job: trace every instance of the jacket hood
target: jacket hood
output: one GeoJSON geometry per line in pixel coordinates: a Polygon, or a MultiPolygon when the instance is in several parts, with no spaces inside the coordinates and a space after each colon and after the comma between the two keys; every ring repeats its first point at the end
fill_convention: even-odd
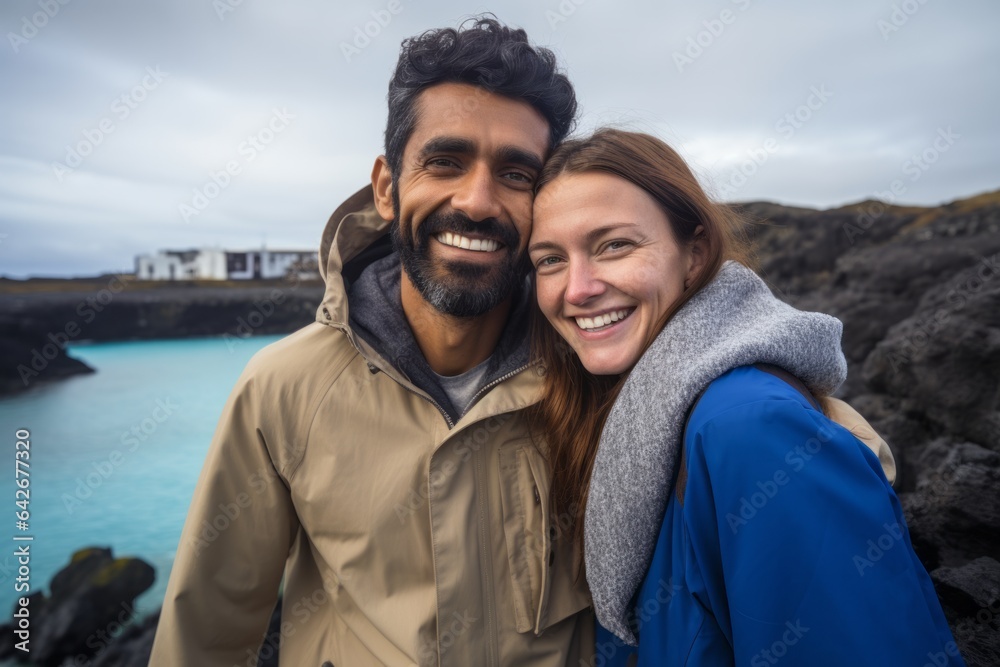
{"type": "Polygon", "coordinates": [[[611,411],[601,437],[590,484],[584,528],[586,572],[600,624],[633,645],[636,641],[627,619],[633,599],[648,570],[677,469],[687,412],[701,392],[715,379],[733,368],[761,363],[779,366],[798,378],[818,397],[832,394],[846,378],[846,361],[841,349],[842,322],[831,316],[800,311],[776,299],[761,278],[745,266],[732,261],[725,263],[716,278],[679,310],[631,371],[611,411]]]}
{"type": "Polygon", "coordinates": [[[345,328],[348,322],[347,296],[350,285],[367,265],[391,253],[391,244],[388,236],[389,222],[384,220],[375,209],[372,185],[367,185],[352,195],[337,208],[330,217],[323,232],[318,258],[319,272],[326,285],[324,297],[317,311],[316,319],[319,323],[345,328]]]}

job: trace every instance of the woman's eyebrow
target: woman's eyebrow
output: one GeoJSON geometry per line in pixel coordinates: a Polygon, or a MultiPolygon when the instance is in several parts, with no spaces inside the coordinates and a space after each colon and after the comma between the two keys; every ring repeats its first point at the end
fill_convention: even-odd
{"type": "Polygon", "coordinates": [[[543,241],[535,243],[529,245],[528,250],[529,253],[540,250],[562,250],[561,246],[553,242],[549,241],[543,241]]]}
{"type": "MultiPolygon", "coordinates": [[[[606,234],[626,228],[633,228],[637,227],[636,223],[626,222],[621,222],[601,226],[586,233],[583,238],[587,243],[591,243],[595,241],[606,234]]],[[[530,244],[528,248],[528,253],[539,250],[562,250],[562,246],[552,241],[541,241],[530,244]]]]}

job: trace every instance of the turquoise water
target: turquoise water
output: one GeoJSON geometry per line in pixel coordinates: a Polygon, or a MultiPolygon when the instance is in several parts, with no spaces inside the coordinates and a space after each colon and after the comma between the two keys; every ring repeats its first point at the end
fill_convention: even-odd
{"type": "Polygon", "coordinates": [[[160,606],[188,506],[214,429],[228,394],[251,355],[280,335],[230,341],[214,338],[80,345],[71,347],[70,354],[96,369],[96,373],[39,386],[25,394],[0,400],[0,455],[8,458],[0,482],[0,507],[7,504],[7,529],[0,528],[0,539],[12,546],[0,549],[0,614],[6,615],[20,593],[15,591],[17,568],[13,535],[31,535],[31,590],[46,589],[52,576],[67,564],[74,551],[87,546],[111,546],[115,557],[130,556],[146,559],[156,570],[156,584],[136,602],[140,616],[160,606]],[[23,532],[15,528],[15,432],[22,427],[31,431],[29,531],[23,532]]]}

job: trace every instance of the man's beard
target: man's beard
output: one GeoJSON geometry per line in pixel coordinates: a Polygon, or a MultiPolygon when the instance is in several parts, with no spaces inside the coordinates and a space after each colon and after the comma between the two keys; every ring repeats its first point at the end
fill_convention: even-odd
{"type": "MultiPolygon", "coordinates": [[[[511,295],[522,282],[527,273],[528,265],[526,256],[516,254],[521,241],[516,231],[493,218],[475,222],[460,213],[443,214],[433,213],[416,229],[416,239],[410,234],[402,232],[398,217],[393,222],[390,229],[392,243],[410,280],[424,299],[440,312],[457,317],[476,317],[491,311],[511,295]],[[432,237],[446,231],[466,235],[484,236],[502,243],[503,247],[494,252],[506,254],[501,262],[496,263],[432,260],[430,256],[430,242],[432,237]]],[[[397,202],[396,211],[400,210],[397,202]]]]}

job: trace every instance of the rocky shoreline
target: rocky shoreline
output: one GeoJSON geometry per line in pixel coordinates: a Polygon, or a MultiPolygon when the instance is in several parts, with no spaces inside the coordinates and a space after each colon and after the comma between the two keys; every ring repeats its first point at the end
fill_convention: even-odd
{"type": "Polygon", "coordinates": [[[313,321],[324,291],[322,283],[278,281],[220,285],[209,283],[153,283],[124,274],[85,281],[21,281],[0,280],[0,381],[0,395],[22,392],[38,384],[93,371],[83,363],[67,355],[65,349],[67,343],[162,339],[207,336],[242,338],[250,336],[289,333],[313,321]]]}
{"type": "MultiPolygon", "coordinates": [[[[797,307],[831,313],[844,321],[844,347],[851,371],[840,394],[866,416],[891,445],[899,471],[896,487],[905,513],[914,547],[931,576],[964,658],[971,667],[1000,664],[1000,445],[1000,191],[933,208],[890,206],[874,200],[824,212],[757,202],[741,207],[756,222],[752,227],[761,272],[777,294],[797,307]]],[[[241,289],[200,287],[165,289],[129,284],[87,322],[87,299],[99,292],[29,296],[6,292],[0,283],[0,390],[19,391],[25,387],[11,364],[31,363],[32,350],[41,350],[73,320],[82,330],[74,339],[109,340],[289,332],[311,321],[323,291],[321,286],[284,287],[282,304],[270,292],[282,285],[241,289]]],[[[156,618],[130,627],[95,665],[141,665],[143,660],[123,657],[148,651],[156,618]]],[[[44,381],[87,370],[55,357],[36,380],[44,381]]]]}

